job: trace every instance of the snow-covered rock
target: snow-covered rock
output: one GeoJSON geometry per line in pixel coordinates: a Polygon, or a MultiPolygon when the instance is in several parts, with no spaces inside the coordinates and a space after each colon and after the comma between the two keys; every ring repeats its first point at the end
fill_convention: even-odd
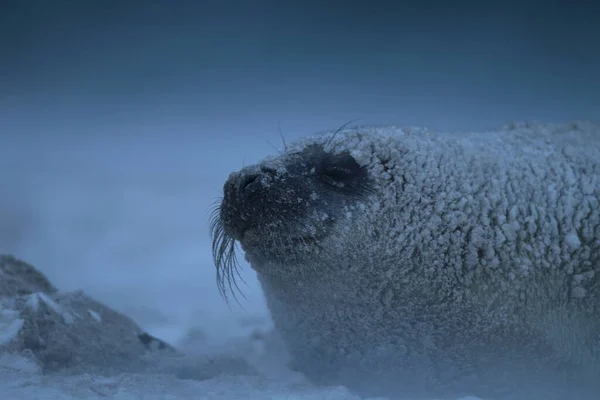
{"type": "Polygon", "coordinates": [[[42,273],[29,264],[18,259],[10,255],[0,255],[0,297],[9,297],[19,295],[25,295],[40,292],[49,294],[58,292],[57,290],[42,273]]]}
{"type": "Polygon", "coordinates": [[[58,291],[47,278],[32,266],[11,256],[0,255],[0,354],[21,354],[29,351],[35,358],[44,372],[53,372],[65,370],[81,372],[95,372],[110,373],[136,370],[148,363],[148,354],[160,352],[175,352],[174,348],[144,331],[130,318],[100,303],[80,291],[63,293],[58,291]]]}

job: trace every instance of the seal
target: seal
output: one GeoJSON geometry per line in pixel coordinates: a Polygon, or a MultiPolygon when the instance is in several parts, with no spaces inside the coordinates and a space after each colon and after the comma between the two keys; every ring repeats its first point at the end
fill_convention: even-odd
{"type": "Polygon", "coordinates": [[[235,244],[239,242],[251,267],[257,272],[274,324],[292,356],[294,366],[316,384],[342,384],[362,395],[391,396],[395,399],[450,398],[470,395],[496,399],[595,399],[600,388],[600,127],[583,122],[567,124],[514,124],[488,132],[438,133],[422,128],[387,126],[362,126],[314,135],[288,146],[283,153],[231,174],[225,183],[223,199],[216,205],[211,224],[218,285],[224,296],[236,292],[235,244]]]}

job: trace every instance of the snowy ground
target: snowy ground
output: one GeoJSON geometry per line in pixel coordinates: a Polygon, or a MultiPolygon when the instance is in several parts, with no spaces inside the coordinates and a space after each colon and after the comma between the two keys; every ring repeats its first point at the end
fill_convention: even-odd
{"type": "MultiPolygon", "coordinates": [[[[301,377],[290,373],[270,371],[263,361],[260,376],[239,370],[233,366],[231,370],[207,379],[199,379],[179,377],[170,372],[136,374],[128,373],[109,377],[88,375],[54,376],[41,375],[34,364],[14,357],[5,356],[0,358],[0,398],[13,400],[85,399],[94,399],[105,398],[126,400],[139,399],[216,399],[319,399],[344,400],[359,399],[342,387],[324,388],[315,388],[303,381],[301,377]]],[[[231,353],[239,353],[239,349],[233,348],[231,353]]]]}
{"type": "MultiPolygon", "coordinates": [[[[89,398],[150,399],[355,399],[345,388],[318,389],[310,386],[299,376],[285,369],[283,355],[261,349],[261,343],[250,338],[254,331],[267,331],[271,326],[256,279],[249,268],[245,268],[247,301],[227,306],[217,293],[208,237],[208,213],[230,171],[274,151],[270,145],[256,137],[211,139],[196,135],[176,138],[134,135],[118,139],[100,135],[79,135],[79,139],[58,135],[30,141],[25,135],[2,143],[3,153],[0,159],[0,177],[4,183],[0,190],[0,251],[11,252],[40,269],[62,291],[82,289],[95,298],[128,315],[150,333],[177,346],[188,345],[190,366],[210,353],[240,355],[251,362],[261,374],[250,375],[232,370],[207,380],[179,379],[169,372],[123,375],[114,377],[80,376],[49,377],[40,375],[35,366],[25,360],[6,356],[0,359],[0,399],[85,399],[89,398]],[[193,342],[188,340],[191,332],[201,332],[193,342]]],[[[270,134],[267,139],[276,143],[278,135],[270,134]]]]}

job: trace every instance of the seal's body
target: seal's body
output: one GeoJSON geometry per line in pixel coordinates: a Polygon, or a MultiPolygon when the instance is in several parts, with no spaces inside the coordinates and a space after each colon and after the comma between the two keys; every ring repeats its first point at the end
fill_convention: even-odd
{"type": "Polygon", "coordinates": [[[600,388],[600,128],[589,124],[563,125],[518,125],[493,132],[462,134],[436,134],[423,129],[388,127],[360,127],[311,137],[289,147],[284,154],[230,175],[214,221],[216,261],[221,285],[233,282],[233,241],[239,240],[261,283],[275,324],[292,355],[296,368],[319,384],[343,384],[365,394],[412,398],[471,395],[502,399],[539,399],[596,398],[600,388]]]}

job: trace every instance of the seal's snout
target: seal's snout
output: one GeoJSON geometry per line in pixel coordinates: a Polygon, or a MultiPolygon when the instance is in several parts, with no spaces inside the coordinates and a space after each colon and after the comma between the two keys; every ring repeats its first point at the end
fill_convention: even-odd
{"type": "Polygon", "coordinates": [[[253,169],[244,170],[231,175],[225,184],[224,189],[224,195],[221,206],[221,214],[226,232],[238,240],[241,240],[246,230],[254,227],[258,224],[265,205],[260,206],[261,199],[266,197],[265,195],[274,179],[274,170],[266,168],[251,168],[253,169]]]}
{"type": "Polygon", "coordinates": [[[268,188],[271,182],[275,181],[276,171],[273,169],[265,166],[261,166],[260,169],[254,169],[241,173],[238,179],[239,180],[238,189],[241,201],[246,202],[251,200],[252,196],[259,194],[268,188]]]}
{"type": "Polygon", "coordinates": [[[257,174],[242,176],[239,172],[229,177],[224,186],[224,194],[220,212],[224,227],[226,233],[239,240],[248,226],[247,218],[242,217],[242,210],[244,202],[244,194],[247,190],[258,178],[257,174]]]}

